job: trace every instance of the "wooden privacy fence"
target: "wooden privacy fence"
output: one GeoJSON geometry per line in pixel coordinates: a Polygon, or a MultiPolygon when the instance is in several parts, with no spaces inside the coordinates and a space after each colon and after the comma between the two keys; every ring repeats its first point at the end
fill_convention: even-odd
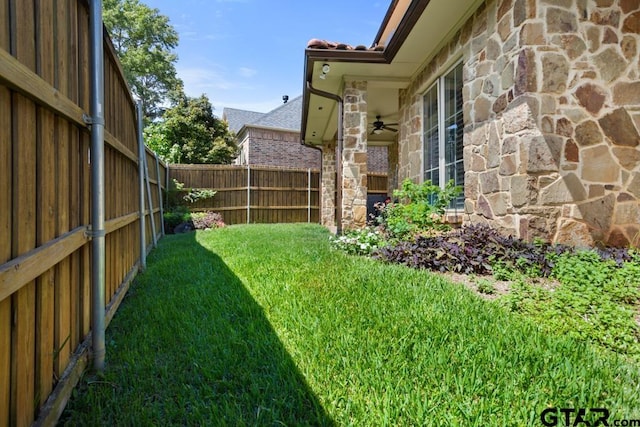
{"type": "MultiPolygon", "coordinates": [[[[0,426],[55,423],[88,361],[91,321],[91,239],[90,128],[83,119],[90,111],[89,28],[89,7],[84,0],[0,0],[0,426]]],[[[144,150],[148,173],[146,185],[139,185],[140,161],[136,109],[110,41],[104,36],[105,115],[105,224],[106,242],[105,299],[108,324],[146,253],[161,234],[161,189],[166,180],[166,167],[148,150],[144,150]],[[140,188],[147,188],[141,206],[140,188]],[[145,243],[141,244],[142,228],[146,229],[145,243]]]]}
{"type": "Polygon", "coordinates": [[[169,169],[169,177],[185,185],[184,189],[199,188],[211,189],[217,192],[213,198],[198,201],[190,206],[192,211],[211,210],[221,213],[226,224],[263,223],[319,222],[319,196],[320,174],[318,170],[308,169],[291,169],[230,165],[190,165],[170,164],[169,169]]]}
{"type": "MultiPolygon", "coordinates": [[[[311,169],[289,169],[252,166],[224,165],[200,165],[170,164],[169,169],[169,178],[184,184],[184,191],[194,188],[212,189],[217,192],[213,198],[198,201],[189,207],[194,211],[211,210],[221,213],[226,224],[265,223],[319,222],[320,196],[320,171],[311,169]]],[[[387,186],[387,174],[371,173],[368,177],[368,195],[386,195],[388,191],[387,186]]]]}

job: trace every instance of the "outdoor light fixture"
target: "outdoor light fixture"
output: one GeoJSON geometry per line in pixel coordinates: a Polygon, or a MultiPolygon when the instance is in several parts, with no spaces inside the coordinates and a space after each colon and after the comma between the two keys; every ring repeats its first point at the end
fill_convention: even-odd
{"type": "Polygon", "coordinates": [[[383,131],[383,129],[379,128],[377,128],[373,130],[373,133],[377,135],[382,133],[383,131]]]}
{"type": "Polygon", "coordinates": [[[326,79],[326,75],[329,73],[330,69],[330,65],[326,63],[322,65],[321,69],[321,73],[319,76],[319,78],[323,80],[326,79]]]}

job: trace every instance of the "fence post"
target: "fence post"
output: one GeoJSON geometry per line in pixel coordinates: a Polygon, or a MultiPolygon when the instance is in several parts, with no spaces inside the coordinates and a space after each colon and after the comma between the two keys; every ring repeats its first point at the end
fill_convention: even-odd
{"type": "Polygon", "coordinates": [[[250,177],[251,173],[250,165],[248,164],[247,164],[247,219],[246,223],[249,224],[250,222],[250,203],[251,185],[251,181],[250,177]]]}
{"type": "Polygon", "coordinates": [[[308,210],[307,214],[308,218],[308,223],[312,222],[311,221],[311,170],[312,169],[308,168],[308,194],[308,210]]]}
{"type": "Polygon", "coordinates": [[[165,234],[163,213],[164,209],[163,208],[162,193],[160,175],[159,159],[156,153],[154,152],[156,167],[157,184],[158,190],[158,196],[160,211],[160,215],[161,233],[163,237],[165,234]]]}
{"type": "Polygon", "coordinates": [[[144,180],[144,161],[145,151],[142,133],[143,118],[142,117],[142,101],[137,99],[136,108],[138,119],[138,153],[139,193],[140,215],[140,270],[143,271],[146,269],[146,214],[144,180]]]}

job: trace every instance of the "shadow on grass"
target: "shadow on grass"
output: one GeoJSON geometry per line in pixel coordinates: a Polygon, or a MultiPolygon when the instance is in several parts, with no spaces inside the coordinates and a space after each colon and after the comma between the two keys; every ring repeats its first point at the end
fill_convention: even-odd
{"type": "Polygon", "coordinates": [[[147,271],[138,277],[107,331],[107,367],[103,378],[85,377],[61,418],[61,424],[77,425],[334,425],[271,326],[261,307],[254,300],[241,281],[220,257],[200,245],[195,238],[195,233],[166,237],[149,257],[147,271]]]}

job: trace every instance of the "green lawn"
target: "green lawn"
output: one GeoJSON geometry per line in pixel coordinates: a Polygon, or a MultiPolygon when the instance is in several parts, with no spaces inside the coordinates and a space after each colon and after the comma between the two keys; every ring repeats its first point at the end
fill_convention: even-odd
{"type": "Polygon", "coordinates": [[[429,273],[352,256],[330,249],[328,232],[316,225],[251,225],[166,237],[149,257],[147,271],[139,276],[107,331],[107,370],[101,378],[85,376],[60,421],[70,425],[347,425],[519,426],[540,425],[539,414],[548,406],[571,408],[608,408],[611,418],[640,418],[640,374],[637,368],[612,355],[567,337],[544,334],[534,322],[481,299],[461,285],[455,285],[429,273]]]}

